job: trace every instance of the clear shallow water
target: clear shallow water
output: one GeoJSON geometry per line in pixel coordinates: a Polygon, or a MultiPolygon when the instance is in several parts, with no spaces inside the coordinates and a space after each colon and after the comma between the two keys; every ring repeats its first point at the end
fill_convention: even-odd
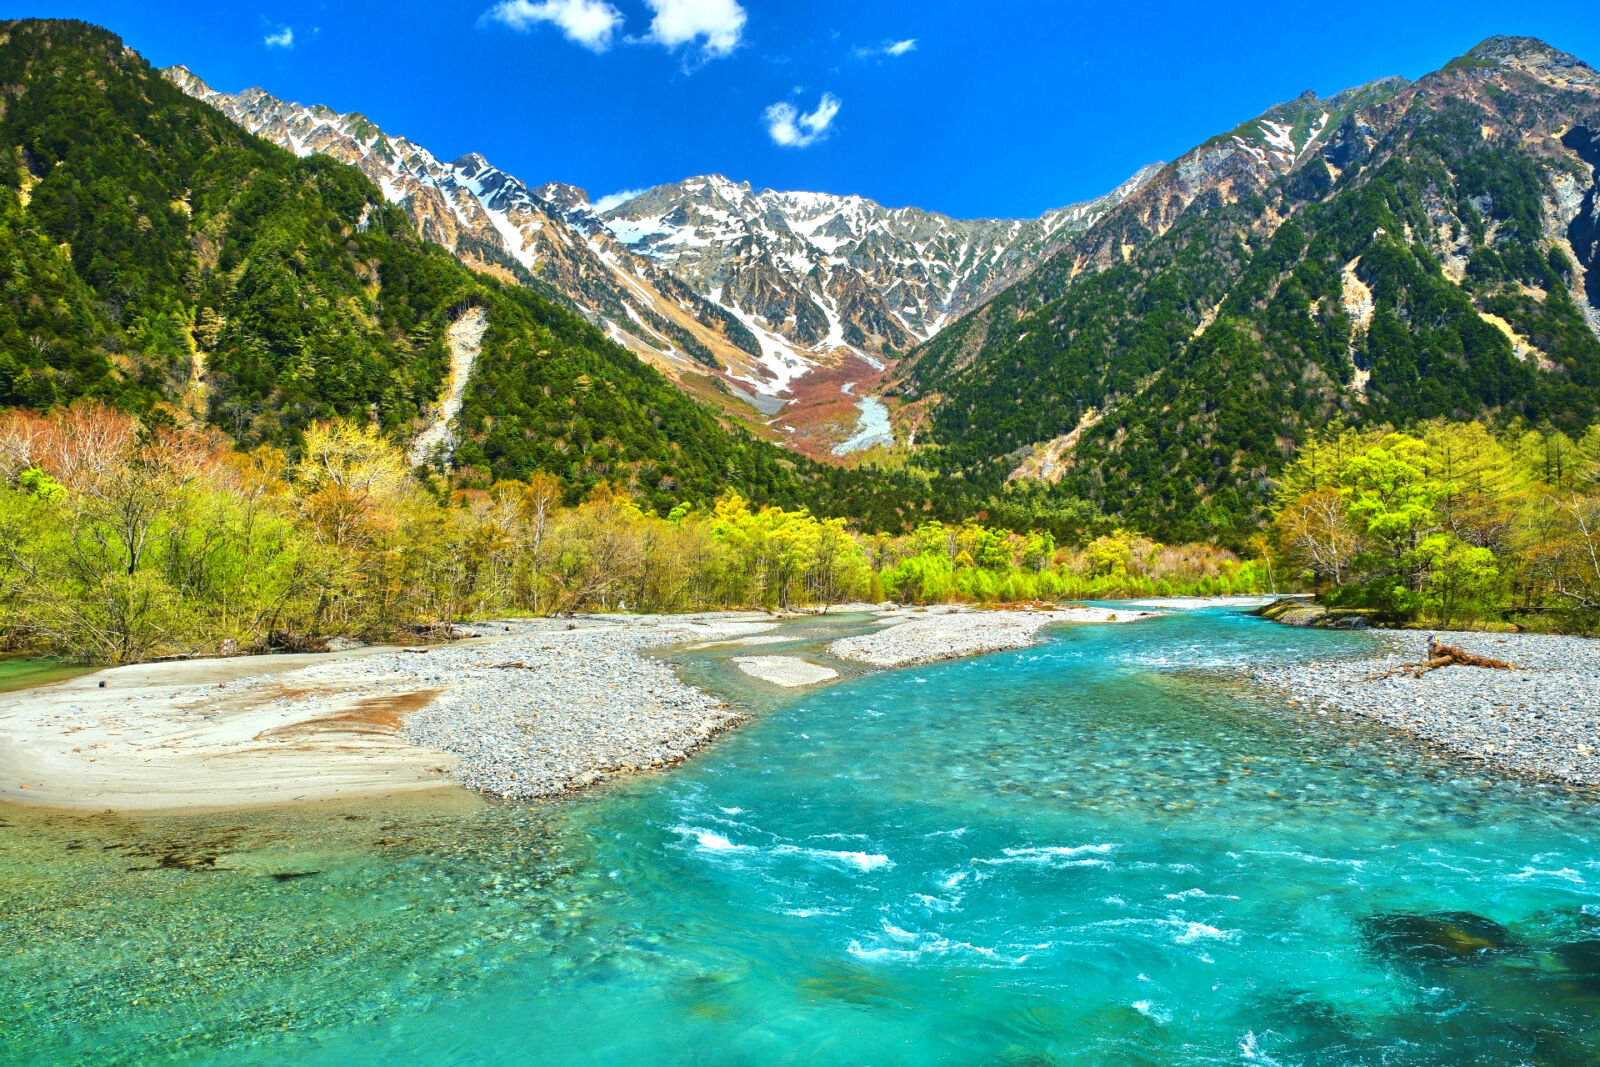
{"type": "Polygon", "coordinates": [[[59,660],[16,657],[0,657],[0,693],[52,683],[86,673],[93,669],[63,664],[59,660]]]}
{"type": "MultiPolygon", "coordinates": [[[[1457,764],[1428,759],[1383,732],[1303,724],[1191,669],[1283,654],[1322,659],[1359,650],[1360,635],[1291,630],[1237,615],[1203,614],[1125,626],[1069,629],[1035,650],[862,677],[785,700],[687,766],[561,806],[458,805],[429,811],[329,810],[139,823],[7,813],[0,880],[0,1058],[15,1062],[384,1062],[743,1063],[1305,1063],[1589,1063],[1600,1031],[1600,816],[1592,797],[1488,780],[1457,764]]],[[[732,648],[684,656],[691,677],[721,677],[732,648]]],[[[834,623],[813,623],[800,637],[819,641],[834,623]]]]}

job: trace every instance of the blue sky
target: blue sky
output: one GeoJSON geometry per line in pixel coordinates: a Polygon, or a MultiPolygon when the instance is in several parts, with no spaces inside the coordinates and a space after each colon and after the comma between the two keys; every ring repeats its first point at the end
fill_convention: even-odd
{"type": "Polygon", "coordinates": [[[715,171],[765,187],[863,194],[892,206],[912,204],[961,216],[1026,216],[1104,192],[1149,160],[1167,159],[1308,88],[1325,95],[1379,76],[1426,74],[1492,33],[1531,34],[1600,66],[1600,22],[1590,1],[1385,3],[1219,5],[1049,2],[767,2],[763,0],[533,0],[196,3],[192,0],[37,2],[26,14],[81,18],[108,26],[157,65],[183,63],[220,90],[259,85],[284,98],[358,111],[448,159],[476,150],[532,185],[556,179],[585,187],[593,197],[715,171]]]}

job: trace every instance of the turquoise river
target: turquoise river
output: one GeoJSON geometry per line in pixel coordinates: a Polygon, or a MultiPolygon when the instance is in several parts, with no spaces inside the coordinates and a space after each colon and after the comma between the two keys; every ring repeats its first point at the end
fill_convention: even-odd
{"type": "MultiPolygon", "coordinates": [[[[1221,610],[1126,625],[1059,629],[1033,649],[908,670],[850,675],[834,686],[775,698],[729,670],[730,649],[667,653],[689,677],[752,707],[754,719],[681,768],[608,786],[571,802],[527,805],[455,799],[157,819],[0,809],[0,1063],[443,1064],[1580,1064],[1600,1061],[1600,816],[1594,795],[1497,779],[1375,728],[1345,724],[1251,694],[1214,668],[1270,658],[1320,660],[1360,653],[1363,636],[1289,629],[1221,610]]],[[[860,618],[794,624],[792,649],[812,654],[860,618]]]]}

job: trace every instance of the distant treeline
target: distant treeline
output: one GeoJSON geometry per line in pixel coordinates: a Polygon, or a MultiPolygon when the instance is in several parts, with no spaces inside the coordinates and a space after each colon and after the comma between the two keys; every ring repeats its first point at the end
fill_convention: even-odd
{"type": "Polygon", "coordinates": [[[1267,560],[1242,562],[1230,552],[1205,546],[1166,547],[1121,530],[1086,535],[1079,546],[1058,546],[1048,517],[1031,533],[927,521],[906,534],[858,533],[845,520],[750,503],[731,491],[709,508],[683,503],[663,515],[617,486],[599,484],[574,506],[563,506],[571,488],[547,473],[454,493],[416,479],[398,447],[374,426],[338,420],[309,424],[295,460],[270,444],[239,452],[219,432],[148,425],[104,405],[84,402],[43,415],[17,410],[0,413],[0,646],[96,662],[130,662],[165,654],[314,647],[333,635],[384,641],[440,622],[498,615],[583,611],[822,607],[851,600],[992,601],[1265,590],[1273,583],[1267,560]]]}

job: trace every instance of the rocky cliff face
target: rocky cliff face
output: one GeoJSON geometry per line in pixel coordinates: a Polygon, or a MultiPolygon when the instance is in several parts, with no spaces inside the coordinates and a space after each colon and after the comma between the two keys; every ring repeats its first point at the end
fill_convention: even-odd
{"type": "Polygon", "coordinates": [[[532,188],[475,153],[447,163],[406,138],[390,135],[360,115],[286,102],[256,87],[236,94],[218,93],[182,66],[165,72],[172,82],[252,131],[299,154],[323,153],[358,167],[409,214],[421,235],[450,249],[468,263],[556,294],[602,325],[616,339],[703,395],[760,416],[734,398],[743,397],[767,415],[788,404],[772,427],[789,434],[805,424],[812,379],[835,383],[824,395],[837,399],[837,383],[875,378],[896,357],[1029,272],[1142,188],[1160,166],[1147,167],[1105,197],[1055,210],[1032,220],[960,220],[914,208],[890,209],[862,197],[762,190],[712,174],[658,187],[603,210],[580,188],[556,182],[532,188]],[[704,388],[716,378],[728,388],[704,388]]]}

